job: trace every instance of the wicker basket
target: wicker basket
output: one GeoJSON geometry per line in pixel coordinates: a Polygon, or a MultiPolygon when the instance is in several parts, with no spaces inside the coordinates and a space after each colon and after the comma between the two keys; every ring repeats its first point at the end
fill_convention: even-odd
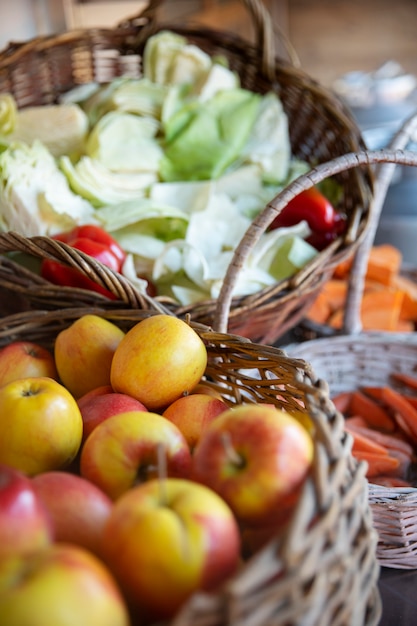
{"type": "MultiPolygon", "coordinates": [[[[69,32],[56,36],[41,37],[24,43],[11,44],[0,56],[0,92],[12,92],[19,107],[54,103],[59,96],[77,85],[95,80],[100,82],[107,81],[119,75],[140,76],[142,51],[149,36],[166,27],[183,35],[210,54],[226,56],[230,65],[239,75],[243,87],[261,93],[274,90],[280,97],[289,120],[290,138],[293,154],[314,166],[319,163],[326,163],[341,155],[362,150],[364,146],[359,130],[351,114],[333,93],[323,88],[292,62],[279,59],[275,52],[275,38],[271,19],[261,0],[241,0],[249,11],[256,29],[256,43],[252,44],[234,35],[201,27],[159,23],[156,14],[161,1],[153,0],[143,13],[113,29],[93,29],[69,32]]],[[[300,273],[254,295],[233,298],[228,323],[229,331],[271,344],[300,320],[334,265],[353,254],[367,227],[370,215],[369,207],[372,195],[372,168],[366,163],[361,167],[339,171],[334,174],[342,188],[339,209],[347,215],[349,225],[346,234],[321,253],[300,273]]],[[[46,284],[5,257],[0,262],[0,286],[25,299],[29,305],[55,306],[58,301],[63,306],[96,304],[108,308],[123,306],[141,306],[144,299],[116,292],[123,302],[104,301],[96,295],[63,290],[46,284]]],[[[190,314],[193,320],[211,325],[215,314],[217,301],[211,300],[185,307],[166,302],[177,315],[190,314]]],[[[2,238],[1,251],[9,250],[9,243],[2,238]]],[[[72,255],[73,261],[84,265],[84,258],[72,255]]]]}
{"type": "MultiPolygon", "coordinates": [[[[241,337],[215,332],[199,323],[190,323],[207,345],[209,359],[206,375],[211,384],[231,407],[243,400],[266,402],[290,409],[299,409],[299,402],[303,402],[315,424],[313,467],[288,526],[248,560],[235,577],[215,594],[195,594],[170,626],[376,626],[379,620],[381,607],[377,584],[379,569],[375,553],[377,536],[372,526],[372,518],[368,501],[364,464],[357,462],[351,455],[349,438],[343,434],[343,419],[329,399],[327,384],[316,377],[310,366],[289,357],[278,348],[255,344],[241,337]]],[[[86,307],[51,311],[27,311],[3,318],[0,333],[0,347],[16,339],[32,340],[52,349],[56,334],[83,313],[93,313],[103,316],[126,330],[144,317],[159,313],[154,310],[109,310],[86,307]]]]}
{"type": "MultiPolygon", "coordinates": [[[[382,386],[386,384],[395,388],[395,383],[389,378],[392,371],[411,373],[417,372],[417,333],[372,333],[328,338],[321,338],[303,343],[288,350],[292,357],[304,359],[310,363],[319,377],[324,377],[332,395],[345,391],[350,391],[362,386],[382,386]]],[[[381,565],[394,568],[411,569],[417,568],[417,488],[391,488],[369,484],[369,499],[373,514],[374,525],[379,535],[377,556],[381,565]]]]}

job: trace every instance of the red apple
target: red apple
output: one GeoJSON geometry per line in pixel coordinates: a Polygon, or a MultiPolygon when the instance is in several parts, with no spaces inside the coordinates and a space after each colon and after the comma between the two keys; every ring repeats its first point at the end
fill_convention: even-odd
{"type": "Polygon", "coordinates": [[[55,541],[73,543],[85,548],[98,555],[103,527],[112,509],[112,500],[101,490],[89,481],[79,476],[63,471],[50,471],[38,475],[32,478],[32,483],[34,490],[44,504],[52,520],[55,541]]]}
{"type": "Polygon", "coordinates": [[[156,314],[142,320],[127,332],[115,351],[111,366],[111,385],[115,391],[129,395],[139,400],[151,411],[161,411],[176,399],[190,392],[199,382],[206,368],[207,362],[207,351],[204,343],[195,330],[183,320],[171,315],[156,314]]]}
{"type": "Polygon", "coordinates": [[[240,559],[240,537],[237,523],[229,507],[219,496],[204,486],[185,479],[168,478],[164,480],[155,479],[131,489],[116,502],[104,530],[103,558],[115,575],[131,606],[150,620],[170,619],[193,592],[199,590],[212,591],[235,573],[240,559]]]}
{"type": "Polygon", "coordinates": [[[0,387],[14,380],[29,377],[49,377],[55,379],[59,378],[57,372],[53,355],[45,348],[35,343],[28,341],[17,341],[9,344],[0,350],[0,387]]]}
{"type": "Polygon", "coordinates": [[[205,430],[214,419],[229,408],[227,404],[222,400],[211,395],[199,393],[193,394],[182,397],[176,400],[167,407],[163,413],[164,416],[176,425],[186,438],[186,439],[192,451],[205,430]]]}
{"type": "MultiPolygon", "coordinates": [[[[94,390],[81,397],[78,401],[78,405],[80,409],[83,421],[83,442],[98,424],[110,417],[117,414],[133,411],[147,411],[147,408],[139,401],[126,394],[118,393],[112,391],[103,393],[98,390],[94,390]]],[[[108,389],[108,387],[102,387],[98,389],[108,389]]]]}
{"type": "Polygon", "coordinates": [[[177,427],[167,419],[155,413],[140,411],[133,411],[112,416],[97,426],[83,444],[80,459],[80,472],[83,477],[97,485],[114,500],[138,482],[146,481],[165,471],[161,464],[166,464],[167,476],[188,477],[191,470],[191,453],[185,438],[177,427]]]}
{"type": "Polygon", "coordinates": [[[0,388],[0,462],[6,463],[30,475],[68,466],[76,456],[80,447],[82,438],[82,417],[75,399],[65,387],[53,379],[44,377],[17,379],[0,388]]]}
{"type": "Polygon", "coordinates": [[[30,479],[19,471],[1,463],[0,468],[0,562],[7,557],[23,553],[49,545],[53,541],[52,522],[46,509],[34,490],[30,479]]]}
{"type": "Polygon", "coordinates": [[[194,451],[194,477],[211,488],[224,498],[241,522],[256,525],[266,526],[276,520],[281,524],[284,518],[283,511],[290,511],[296,502],[302,485],[309,471],[313,456],[313,440],[301,424],[284,411],[261,404],[246,404],[229,410],[216,418],[205,431],[194,451]]]}
{"type": "Polygon", "coordinates": [[[87,550],[71,544],[60,544],[56,543],[23,557],[15,556],[0,562],[0,623],[5,626],[94,626],[129,626],[130,620],[125,601],[113,576],[104,563],[87,550]]]}

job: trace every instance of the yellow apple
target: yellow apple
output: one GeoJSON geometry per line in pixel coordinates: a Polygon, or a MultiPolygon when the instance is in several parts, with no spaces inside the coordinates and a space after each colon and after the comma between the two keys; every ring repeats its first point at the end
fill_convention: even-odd
{"type": "Polygon", "coordinates": [[[0,464],[0,562],[7,557],[25,553],[49,545],[54,540],[52,521],[45,506],[34,490],[30,478],[21,472],[7,465],[0,464]]]}
{"type": "Polygon", "coordinates": [[[313,440],[302,424],[287,413],[269,405],[255,404],[246,404],[230,409],[212,421],[201,437],[194,451],[193,460],[193,477],[216,491],[229,505],[241,523],[266,527],[272,523],[283,524],[296,503],[302,486],[311,466],[314,450],[313,440]]]}
{"type": "Polygon", "coordinates": [[[165,410],[162,415],[175,424],[184,435],[189,445],[192,451],[205,430],[211,422],[219,415],[230,408],[224,401],[211,395],[201,393],[197,394],[193,394],[180,397],[168,406],[165,410]]]}
{"type": "Polygon", "coordinates": [[[33,490],[45,507],[51,519],[55,541],[72,543],[85,548],[98,555],[101,542],[101,533],[113,505],[112,500],[94,484],[78,475],[65,471],[50,471],[34,476],[31,480],[33,490]]]}
{"type": "Polygon", "coordinates": [[[190,392],[199,382],[206,368],[207,362],[207,350],[201,338],[187,323],[173,316],[158,314],[142,320],[126,333],[115,352],[111,368],[111,385],[115,391],[129,395],[139,400],[150,410],[160,410],[178,398],[190,392]]]}
{"type": "Polygon", "coordinates": [[[95,484],[114,500],[134,485],[157,476],[162,470],[160,463],[166,464],[166,471],[169,476],[188,477],[191,471],[191,453],[185,438],[177,427],[166,418],[152,412],[133,411],[112,416],[96,426],[84,443],[81,451],[80,462],[80,474],[95,484]]]}
{"type": "Polygon", "coordinates": [[[89,551],[74,545],[57,543],[23,557],[15,556],[0,562],[0,623],[4,626],[129,626],[130,622],[127,606],[115,579],[106,566],[89,551]]]}
{"type": "Polygon", "coordinates": [[[155,479],[131,489],[117,500],[104,528],[103,541],[103,558],[116,577],[127,599],[139,617],[154,620],[171,618],[192,593],[198,590],[212,591],[235,573],[240,559],[240,537],[237,523],[229,507],[219,496],[205,486],[184,479],[168,478],[164,480],[155,479]]]}
{"type": "Polygon", "coordinates": [[[0,386],[17,379],[22,378],[42,376],[57,379],[58,377],[53,354],[43,347],[33,342],[27,341],[16,341],[9,344],[0,350],[0,386]]]}
{"type": "Polygon", "coordinates": [[[0,388],[0,463],[5,463],[29,475],[33,475],[49,470],[63,468],[70,464],[77,454],[81,444],[83,424],[81,414],[76,401],[69,391],[57,381],[44,377],[17,379],[0,388]]]}
{"type": "Polygon", "coordinates": [[[75,397],[79,398],[88,392],[98,387],[110,385],[110,369],[114,353],[125,334],[120,328],[111,322],[99,316],[88,314],[82,316],[57,335],[54,350],[55,361],[60,380],[75,397]]]}

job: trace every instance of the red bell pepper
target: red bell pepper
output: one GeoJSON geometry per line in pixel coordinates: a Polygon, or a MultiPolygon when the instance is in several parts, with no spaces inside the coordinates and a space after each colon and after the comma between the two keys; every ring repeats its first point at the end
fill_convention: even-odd
{"type": "MultiPolygon", "coordinates": [[[[54,236],[54,238],[69,244],[72,245],[75,240],[82,238],[102,244],[108,248],[119,261],[119,266],[118,271],[120,270],[122,265],[126,258],[126,254],[115,239],[106,231],[102,228],[96,225],[89,224],[75,227],[71,231],[54,236]]],[[[92,256],[96,256],[93,253],[92,256]]]]}
{"type": "MultiPolygon", "coordinates": [[[[95,225],[78,226],[68,233],[61,233],[53,237],[87,254],[118,273],[121,269],[126,255],[119,245],[106,231],[95,225]]],[[[56,261],[44,259],[41,266],[41,276],[54,284],[91,290],[102,294],[112,299],[116,299],[114,295],[108,290],[99,285],[76,269],[64,265],[56,261]]]]}
{"type": "Polygon", "coordinates": [[[344,230],[345,226],[345,219],[335,209],[332,204],[316,187],[305,190],[291,200],[276,218],[274,219],[269,228],[271,230],[282,227],[286,227],[295,225],[302,221],[306,221],[311,229],[312,234],[308,240],[313,245],[319,249],[324,247],[344,230]]]}

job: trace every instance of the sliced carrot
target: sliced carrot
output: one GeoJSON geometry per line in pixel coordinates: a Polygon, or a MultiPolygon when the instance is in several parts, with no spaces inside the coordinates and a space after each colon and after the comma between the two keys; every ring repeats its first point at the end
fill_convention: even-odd
{"type": "Polygon", "coordinates": [[[397,450],[401,451],[412,459],[414,451],[412,445],[398,436],[398,434],[385,433],[368,427],[363,427],[354,423],[349,424],[350,430],[354,430],[361,434],[370,438],[375,442],[385,447],[388,451],[397,450]]]}
{"type": "Polygon", "coordinates": [[[332,401],[335,406],[337,410],[346,415],[349,413],[352,392],[342,392],[332,397],[332,401]]]}
{"type": "Polygon", "coordinates": [[[333,274],[334,278],[347,280],[348,279],[352,264],[352,258],[348,258],[337,265],[333,271],[333,274]]]}
{"type": "MultiPolygon", "coordinates": [[[[369,292],[365,292],[362,297],[360,316],[363,330],[395,331],[398,325],[404,295],[402,291],[388,288],[379,291],[369,292]]],[[[344,309],[340,309],[331,315],[328,322],[331,327],[338,329],[342,327],[344,319],[344,309]]]]}
{"type": "Polygon", "coordinates": [[[372,398],[380,402],[382,399],[382,387],[378,386],[363,386],[360,388],[363,393],[372,398]]]}
{"type": "Polygon", "coordinates": [[[414,322],[417,321],[417,283],[410,278],[409,278],[400,274],[394,278],[393,285],[394,287],[403,291],[404,293],[404,297],[400,317],[402,320],[414,322]]]}
{"type": "Polygon", "coordinates": [[[414,332],[415,328],[415,324],[413,321],[405,320],[400,318],[398,321],[397,326],[395,330],[397,332],[414,332]]]}
{"type": "Polygon", "coordinates": [[[326,294],[320,292],[313,302],[309,309],[307,314],[309,319],[317,324],[326,324],[329,317],[332,311],[329,305],[326,294]]]}
{"type": "Polygon", "coordinates": [[[393,414],[396,421],[400,430],[403,434],[407,441],[409,441],[413,446],[417,446],[417,438],[413,431],[411,430],[409,425],[401,413],[397,412],[393,414]]]}
{"type": "Polygon", "coordinates": [[[406,394],[402,394],[405,399],[415,408],[417,409],[417,396],[414,396],[406,394]]]}
{"type": "Polygon", "coordinates": [[[343,280],[335,279],[329,279],[325,284],[323,288],[322,292],[325,296],[331,310],[334,311],[339,309],[345,306],[346,299],[347,293],[348,285],[347,281],[343,280]]]}
{"type": "Polygon", "coordinates": [[[399,460],[399,465],[396,472],[396,476],[403,477],[401,478],[406,478],[407,475],[410,468],[411,462],[411,458],[406,454],[398,450],[391,450],[390,455],[399,460]]]}
{"type": "Polygon", "coordinates": [[[398,415],[399,414],[407,425],[409,429],[413,434],[413,440],[417,440],[417,410],[397,391],[390,387],[387,386],[382,388],[382,399],[385,404],[388,407],[398,415]]]}
{"type": "Polygon", "coordinates": [[[350,409],[353,414],[362,416],[368,424],[378,429],[391,432],[395,429],[395,422],[386,410],[372,398],[359,391],[358,389],[352,393],[350,409]]]}
{"type": "Polygon", "coordinates": [[[368,478],[383,474],[386,475],[394,475],[400,464],[399,460],[389,455],[384,455],[357,451],[354,456],[359,460],[367,462],[368,466],[366,474],[368,478]]]}
{"type": "Polygon", "coordinates": [[[360,416],[356,415],[349,415],[349,416],[345,418],[345,424],[346,424],[352,428],[354,427],[363,428],[368,428],[368,424],[364,418],[360,416]]]}
{"type": "Polygon", "coordinates": [[[391,372],[390,377],[393,381],[403,385],[413,390],[417,390],[417,376],[413,376],[402,372],[391,372]]]}
{"type": "Polygon", "coordinates": [[[369,254],[366,277],[371,280],[375,280],[383,284],[392,285],[395,277],[399,274],[402,261],[402,254],[400,250],[394,246],[389,244],[383,244],[372,247],[369,254]]]}
{"type": "Polygon", "coordinates": [[[388,450],[383,446],[375,442],[370,438],[358,432],[353,429],[349,429],[349,427],[345,425],[345,431],[352,435],[353,440],[352,451],[354,454],[358,451],[365,452],[370,452],[383,455],[388,455],[388,450]]]}

